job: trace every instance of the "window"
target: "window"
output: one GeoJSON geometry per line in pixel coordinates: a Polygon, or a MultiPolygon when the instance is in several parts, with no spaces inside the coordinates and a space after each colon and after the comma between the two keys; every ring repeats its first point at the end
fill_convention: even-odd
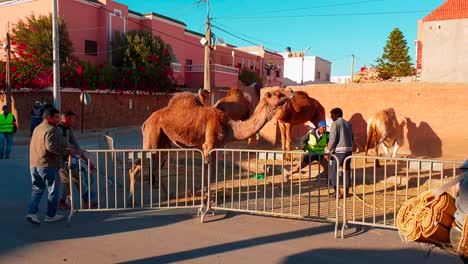
{"type": "Polygon", "coordinates": [[[89,40],[85,40],[85,54],[88,55],[93,56],[97,56],[97,42],[95,41],[89,40]]]}
{"type": "Polygon", "coordinates": [[[190,59],[186,59],[186,65],[192,65],[192,60],[190,59]]]}
{"type": "Polygon", "coordinates": [[[276,70],[276,78],[280,78],[280,70],[276,70]]]}

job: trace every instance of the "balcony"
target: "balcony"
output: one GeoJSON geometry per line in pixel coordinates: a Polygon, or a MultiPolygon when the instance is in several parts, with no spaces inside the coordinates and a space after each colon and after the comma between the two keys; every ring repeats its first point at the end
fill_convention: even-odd
{"type": "Polygon", "coordinates": [[[180,63],[172,62],[171,61],[171,65],[170,63],[172,69],[173,69],[174,72],[181,72],[182,66],[180,63]]]}
{"type": "MultiPolygon", "coordinates": [[[[210,64],[212,82],[215,87],[237,87],[238,75],[239,72],[237,68],[219,64],[210,64]]],[[[190,65],[185,65],[185,74],[186,86],[189,87],[194,88],[203,86],[204,74],[204,64],[194,64],[190,65]]]]}

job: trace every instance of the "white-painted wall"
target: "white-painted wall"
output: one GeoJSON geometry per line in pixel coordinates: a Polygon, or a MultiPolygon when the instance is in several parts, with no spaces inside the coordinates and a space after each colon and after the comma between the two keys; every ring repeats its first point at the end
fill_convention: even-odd
{"type": "Polygon", "coordinates": [[[309,84],[317,82],[321,83],[326,82],[330,82],[331,68],[331,62],[325,60],[317,56],[293,57],[287,57],[287,53],[283,53],[284,61],[284,80],[283,85],[300,85],[302,77],[304,84],[309,84]],[[320,77],[318,76],[318,72],[320,72],[320,77]],[[303,71],[303,78],[302,76],[303,71]]]}
{"type": "Polygon", "coordinates": [[[430,21],[424,21],[422,56],[422,67],[421,80],[431,82],[468,82],[468,19],[456,19],[454,20],[430,21]]]}

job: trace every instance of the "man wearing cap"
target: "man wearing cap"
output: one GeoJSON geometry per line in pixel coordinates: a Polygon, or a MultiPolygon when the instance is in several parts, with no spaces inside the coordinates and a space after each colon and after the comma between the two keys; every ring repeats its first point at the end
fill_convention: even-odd
{"type": "Polygon", "coordinates": [[[42,104],[38,101],[36,101],[33,106],[30,113],[31,115],[30,132],[31,136],[35,128],[36,127],[42,122],[42,118],[43,108],[42,104]]]}
{"type": "Polygon", "coordinates": [[[17,127],[16,120],[14,116],[10,111],[9,106],[5,105],[2,108],[3,112],[0,116],[0,159],[7,158],[7,160],[10,156],[13,140],[13,134],[16,133],[17,127]]]}
{"type": "MultiPolygon", "coordinates": [[[[311,130],[301,139],[301,142],[304,142],[304,148],[308,153],[303,156],[301,163],[294,167],[290,172],[285,169],[284,181],[287,182],[293,173],[295,173],[305,166],[313,162],[313,161],[317,161],[320,163],[325,160],[323,158],[325,148],[328,142],[329,137],[325,127],[327,127],[326,122],[322,120],[318,123],[318,127],[311,130]]],[[[327,168],[326,163],[323,166],[326,174],[327,168]]]]}

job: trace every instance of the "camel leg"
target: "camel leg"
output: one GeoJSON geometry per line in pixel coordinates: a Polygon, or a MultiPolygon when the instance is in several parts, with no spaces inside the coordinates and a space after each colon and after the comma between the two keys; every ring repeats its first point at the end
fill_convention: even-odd
{"type": "Polygon", "coordinates": [[[292,127],[290,123],[285,123],[286,131],[286,150],[288,150],[288,152],[291,148],[291,141],[292,141],[291,137],[292,127]]]}
{"type": "Polygon", "coordinates": [[[283,151],[286,150],[286,131],[285,124],[283,122],[279,121],[278,122],[279,126],[281,135],[281,139],[282,149],[283,151]]]}
{"type": "Polygon", "coordinates": [[[134,192],[135,178],[142,169],[141,164],[141,160],[138,160],[134,167],[135,168],[130,169],[129,171],[129,175],[130,185],[129,194],[127,198],[128,205],[132,205],[131,201],[134,196],[134,192]]]}
{"type": "Polygon", "coordinates": [[[393,149],[392,158],[396,158],[397,154],[398,151],[400,146],[399,146],[398,142],[395,142],[393,149]]]}

